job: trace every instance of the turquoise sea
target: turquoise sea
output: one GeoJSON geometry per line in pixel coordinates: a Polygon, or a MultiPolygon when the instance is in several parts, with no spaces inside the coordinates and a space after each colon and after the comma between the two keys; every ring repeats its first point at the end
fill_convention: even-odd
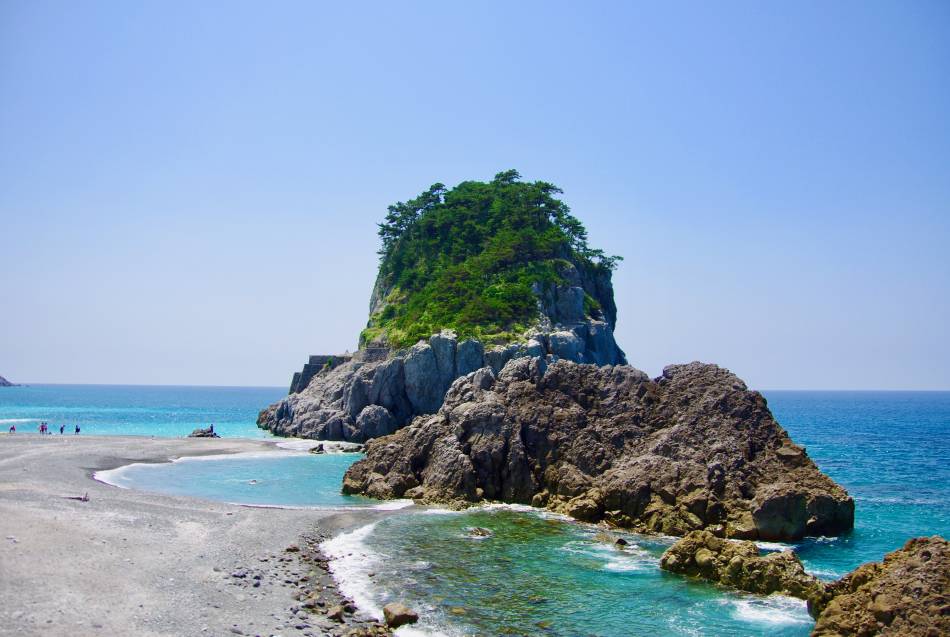
{"type": "MultiPolygon", "coordinates": [[[[621,551],[597,538],[597,529],[524,507],[490,506],[464,512],[433,510],[397,514],[329,541],[326,549],[335,556],[333,568],[344,589],[366,609],[377,610],[390,599],[399,599],[423,611],[420,625],[399,634],[493,635],[506,634],[613,637],[623,635],[807,635],[813,624],[801,602],[783,597],[764,598],[732,592],[660,572],[657,559],[671,539],[625,535],[632,545],[621,551]],[[491,529],[492,537],[476,540],[467,532],[474,525],[491,529]]],[[[950,392],[818,392],[764,391],[775,416],[821,468],[849,490],[857,504],[855,532],[843,537],[810,539],[795,545],[808,570],[830,580],[901,545],[910,537],[937,533],[950,537],[950,392]]],[[[0,420],[33,419],[82,423],[83,432],[181,436],[211,421],[225,435],[265,437],[254,425],[258,409],[285,393],[282,389],[43,386],[0,390],[0,420]]],[[[279,451],[269,455],[131,467],[114,480],[124,486],[255,504],[310,506],[364,506],[372,501],[339,495],[340,476],[356,457],[348,454],[319,456],[279,451]]],[[[783,545],[764,544],[765,550],[779,550],[783,545]]]]}
{"type": "Polygon", "coordinates": [[[78,423],[82,435],[138,435],[168,437],[186,436],[196,428],[214,424],[219,435],[233,437],[270,438],[270,434],[256,427],[258,411],[287,394],[286,388],[165,386],[77,385],[30,385],[0,388],[0,430],[6,431],[14,423],[20,432],[36,432],[40,421],[48,421],[51,430],[57,432],[62,424],[70,434],[78,423]]]}

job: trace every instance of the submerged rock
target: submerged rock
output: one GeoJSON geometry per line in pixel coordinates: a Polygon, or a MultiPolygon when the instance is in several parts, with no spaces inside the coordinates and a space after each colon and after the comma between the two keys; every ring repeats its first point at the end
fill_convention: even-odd
{"type": "Polygon", "coordinates": [[[349,468],[344,479],[344,491],[379,498],[413,497],[428,502],[471,502],[494,500],[543,506],[585,521],[605,520],[618,526],[674,535],[705,528],[722,537],[789,541],[808,535],[837,535],[853,527],[854,503],[845,490],[819,471],[802,448],[795,445],[771,415],[764,398],[724,368],[700,363],[667,367],[654,381],[630,366],[599,367],[559,361],[549,365],[541,358],[521,358],[509,361],[497,376],[487,367],[454,381],[438,414],[416,418],[409,426],[367,444],[367,457],[349,468]]]}
{"type": "Polygon", "coordinates": [[[708,531],[694,531],[685,536],[664,552],[660,561],[661,568],[672,572],[706,579],[727,586],[754,593],[763,594],[781,593],[807,600],[821,599],[826,587],[815,577],[806,573],[801,562],[792,550],[770,553],[761,556],[755,542],[730,540],[717,537],[708,531]]]}
{"type": "Polygon", "coordinates": [[[881,563],[865,564],[838,581],[828,585],[824,596],[811,605],[809,609],[817,619],[812,635],[816,637],[830,637],[838,635],[899,635],[909,637],[935,637],[950,634],[950,542],[939,536],[910,539],[902,549],[887,554],[881,563]]]}

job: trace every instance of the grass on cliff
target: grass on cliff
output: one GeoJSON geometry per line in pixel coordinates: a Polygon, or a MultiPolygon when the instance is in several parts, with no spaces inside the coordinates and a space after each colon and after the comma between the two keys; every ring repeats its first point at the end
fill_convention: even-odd
{"type": "MultiPolygon", "coordinates": [[[[491,182],[465,181],[451,189],[437,183],[414,199],[390,205],[384,222],[379,224],[382,289],[388,292],[383,310],[370,317],[370,324],[361,336],[361,345],[384,338],[393,347],[405,347],[446,328],[454,329],[461,338],[474,337],[488,341],[513,339],[538,321],[538,300],[534,290],[559,283],[559,266],[569,261],[579,268],[613,269],[619,258],[588,247],[585,227],[556,196],[563,191],[548,182],[521,182],[517,171],[511,170],[497,174],[491,182]]],[[[596,309],[596,301],[589,297],[586,306],[590,312],[596,309]]]]}

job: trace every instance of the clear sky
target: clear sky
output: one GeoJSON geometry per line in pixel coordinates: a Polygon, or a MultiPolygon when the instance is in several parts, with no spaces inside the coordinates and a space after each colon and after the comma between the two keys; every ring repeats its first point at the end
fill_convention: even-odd
{"type": "Polygon", "coordinates": [[[507,168],[561,185],[565,200],[588,227],[592,245],[626,257],[614,277],[619,317],[616,335],[632,364],[656,375],[667,363],[703,360],[727,366],[757,388],[950,388],[950,2],[557,2],[58,2],[3,0],[0,4],[0,374],[19,382],[285,385],[309,354],[355,349],[375,274],[376,226],[388,204],[414,196],[432,183],[488,178],[507,168]]]}

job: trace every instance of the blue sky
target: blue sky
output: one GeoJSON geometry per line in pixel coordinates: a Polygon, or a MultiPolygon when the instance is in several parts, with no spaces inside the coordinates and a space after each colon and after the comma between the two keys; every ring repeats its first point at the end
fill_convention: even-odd
{"type": "Polygon", "coordinates": [[[757,388],[950,388],[950,4],[940,1],[886,2],[569,3],[57,2],[5,0],[0,15],[0,374],[20,382],[65,382],[284,385],[308,354],[354,349],[375,274],[376,226],[389,203],[411,197],[432,183],[488,178],[504,168],[556,183],[598,247],[626,257],[615,277],[619,342],[634,365],[656,375],[668,363],[699,359],[727,366],[757,388]]]}

